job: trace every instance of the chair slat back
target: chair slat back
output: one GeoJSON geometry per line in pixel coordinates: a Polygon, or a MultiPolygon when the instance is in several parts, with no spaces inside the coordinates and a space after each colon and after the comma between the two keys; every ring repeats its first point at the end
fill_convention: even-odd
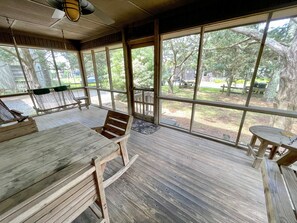
{"type": "Polygon", "coordinates": [[[125,135],[130,133],[131,128],[133,119],[133,117],[129,115],[113,111],[108,111],[108,112],[103,129],[103,130],[101,134],[110,139],[113,138],[125,135]]]}
{"type": "MultiPolygon", "coordinates": [[[[49,185],[28,199],[9,209],[2,215],[0,215],[0,222],[27,222],[25,223],[34,222],[71,222],[83,212],[98,199],[100,198],[98,187],[98,181],[95,176],[95,172],[99,170],[92,165],[89,165],[74,173],[68,175],[54,183],[49,185]]],[[[38,184],[44,187],[42,180],[38,184]]]]}

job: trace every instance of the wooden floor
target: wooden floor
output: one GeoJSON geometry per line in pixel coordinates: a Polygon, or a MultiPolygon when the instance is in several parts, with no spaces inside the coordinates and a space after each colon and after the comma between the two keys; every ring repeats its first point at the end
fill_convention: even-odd
{"type": "MultiPolygon", "coordinates": [[[[106,189],[111,222],[115,223],[126,222],[186,222],[209,222],[213,223],[224,222],[228,223],[253,222],[267,222],[265,202],[261,174],[251,167],[252,162],[251,158],[246,156],[244,151],[174,130],[163,127],[152,135],[146,135],[133,131],[128,143],[128,148],[130,156],[137,154],[141,155],[129,170],[113,184],[106,189]]],[[[90,127],[102,125],[107,111],[92,107],[90,110],[81,111],[77,109],[36,117],[39,130],[50,128],[73,121],[77,121],[90,127]]],[[[107,175],[121,168],[121,159],[110,162],[107,166],[107,175]]],[[[91,215],[90,209],[76,220],[76,222],[95,222],[91,215]]]]}

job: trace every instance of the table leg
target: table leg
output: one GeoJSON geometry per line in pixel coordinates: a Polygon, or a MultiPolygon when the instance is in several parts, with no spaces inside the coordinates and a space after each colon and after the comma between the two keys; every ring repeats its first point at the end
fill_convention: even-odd
{"type": "Polygon", "coordinates": [[[268,142],[267,142],[263,140],[260,145],[254,162],[252,165],[253,167],[257,169],[259,168],[264,156],[266,150],[268,145],[268,142]]]}
{"type": "Polygon", "coordinates": [[[289,151],[277,160],[278,165],[281,165],[288,166],[292,164],[297,161],[297,151],[295,151],[289,150],[289,151]]]}
{"type": "Polygon", "coordinates": [[[271,151],[269,155],[268,159],[272,160],[273,159],[275,155],[278,150],[279,146],[272,146],[271,151]]]}
{"type": "Polygon", "coordinates": [[[249,146],[250,144],[250,147],[247,152],[247,156],[251,156],[252,152],[252,150],[255,146],[256,140],[257,140],[257,136],[255,135],[252,136],[249,146]]]}

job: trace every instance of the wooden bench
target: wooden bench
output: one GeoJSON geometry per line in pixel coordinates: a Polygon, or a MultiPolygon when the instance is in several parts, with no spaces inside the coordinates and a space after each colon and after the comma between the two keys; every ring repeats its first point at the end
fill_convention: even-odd
{"type": "Polygon", "coordinates": [[[22,122],[15,123],[10,125],[0,127],[0,142],[6,141],[8,140],[22,136],[33,133],[38,131],[38,129],[35,120],[33,120],[30,116],[28,119],[22,122]]]}
{"type": "Polygon", "coordinates": [[[279,222],[288,223],[297,223],[297,214],[296,210],[297,206],[297,178],[296,171],[289,167],[285,166],[279,166],[275,161],[264,159],[261,170],[262,170],[262,173],[264,189],[266,199],[266,203],[268,219],[270,223],[281,223],[279,222]]]}
{"type": "MultiPolygon", "coordinates": [[[[239,90],[241,91],[241,95],[242,94],[246,94],[248,91],[249,87],[237,87],[231,86],[230,89],[230,93],[240,93],[240,92],[232,91],[233,90],[239,90]]],[[[223,92],[227,92],[228,90],[228,86],[224,85],[222,85],[221,88],[222,88],[221,92],[223,93],[223,92]],[[225,90],[226,88],[226,91],[225,90]]]]}
{"type": "Polygon", "coordinates": [[[83,97],[75,98],[73,93],[71,89],[69,89],[69,86],[60,86],[56,87],[50,88],[32,89],[29,89],[28,91],[32,99],[34,104],[33,108],[36,110],[37,114],[40,112],[48,113],[54,111],[54,110],[58,110],[76,107],[77,105],[80,110],[81,110],[81,101],[83,100],[87,100],[83,97]]]}
{"type": "MultiPolygon", "coordinates": [[[[92,164],[84,165],[71,172],[71,174],[64,174],[64,177],[37,193],[28,199],[20,203],[16,206],[10,209],[9,208],[10,203],[16,199],[19,199],[18,194],[4,201],[0,207],[0,212],[3,213],[0,217],[0,223],[23,222],[41,222],[71,222],[92,205],[96,202],[102,211],[99,217],[102,222],[108,223],[109,219],[104,188],[100,159],[96,157],[93,160],[92,164]]],[[[48,182],[40,181],[32,187],[25,189],[27,194],[33,193],[37,189],[48,182]]]]}

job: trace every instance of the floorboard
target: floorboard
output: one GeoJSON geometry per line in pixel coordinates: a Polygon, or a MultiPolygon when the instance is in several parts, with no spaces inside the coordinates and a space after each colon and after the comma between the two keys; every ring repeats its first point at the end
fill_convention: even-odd
{"type": "MultiPolygon", "coordinates": [[[[253,222],[267,222],[265,201],[261,175],[259,171],[251,167],[252,162],[251,158],[246,156],[244,151],[225,145],[185,133],[162,127],[158,131],[150,135],[145,135],[132,131],[128,144],[129,155],[139,154],[140,156],[133,165],[123,176],[110,186],[106,190],[111,222],[115,223],[122,222],[186,222],[208,222],[215,223],[224,222],[228,223],[253,222]]],[[[85,125],[91,127],[103,125],[107,111],[92,107],[88,110],[80,111],[76,109],[35,117],[39,130],[50,128],[71,122],[80,122],[85,125]]],[[[116,159],[107,164],[105,178],[121,168],[121,159],[116,159]]],[[[94,222],[92,211],[88,210],[73,222],[94,222]]]]}

